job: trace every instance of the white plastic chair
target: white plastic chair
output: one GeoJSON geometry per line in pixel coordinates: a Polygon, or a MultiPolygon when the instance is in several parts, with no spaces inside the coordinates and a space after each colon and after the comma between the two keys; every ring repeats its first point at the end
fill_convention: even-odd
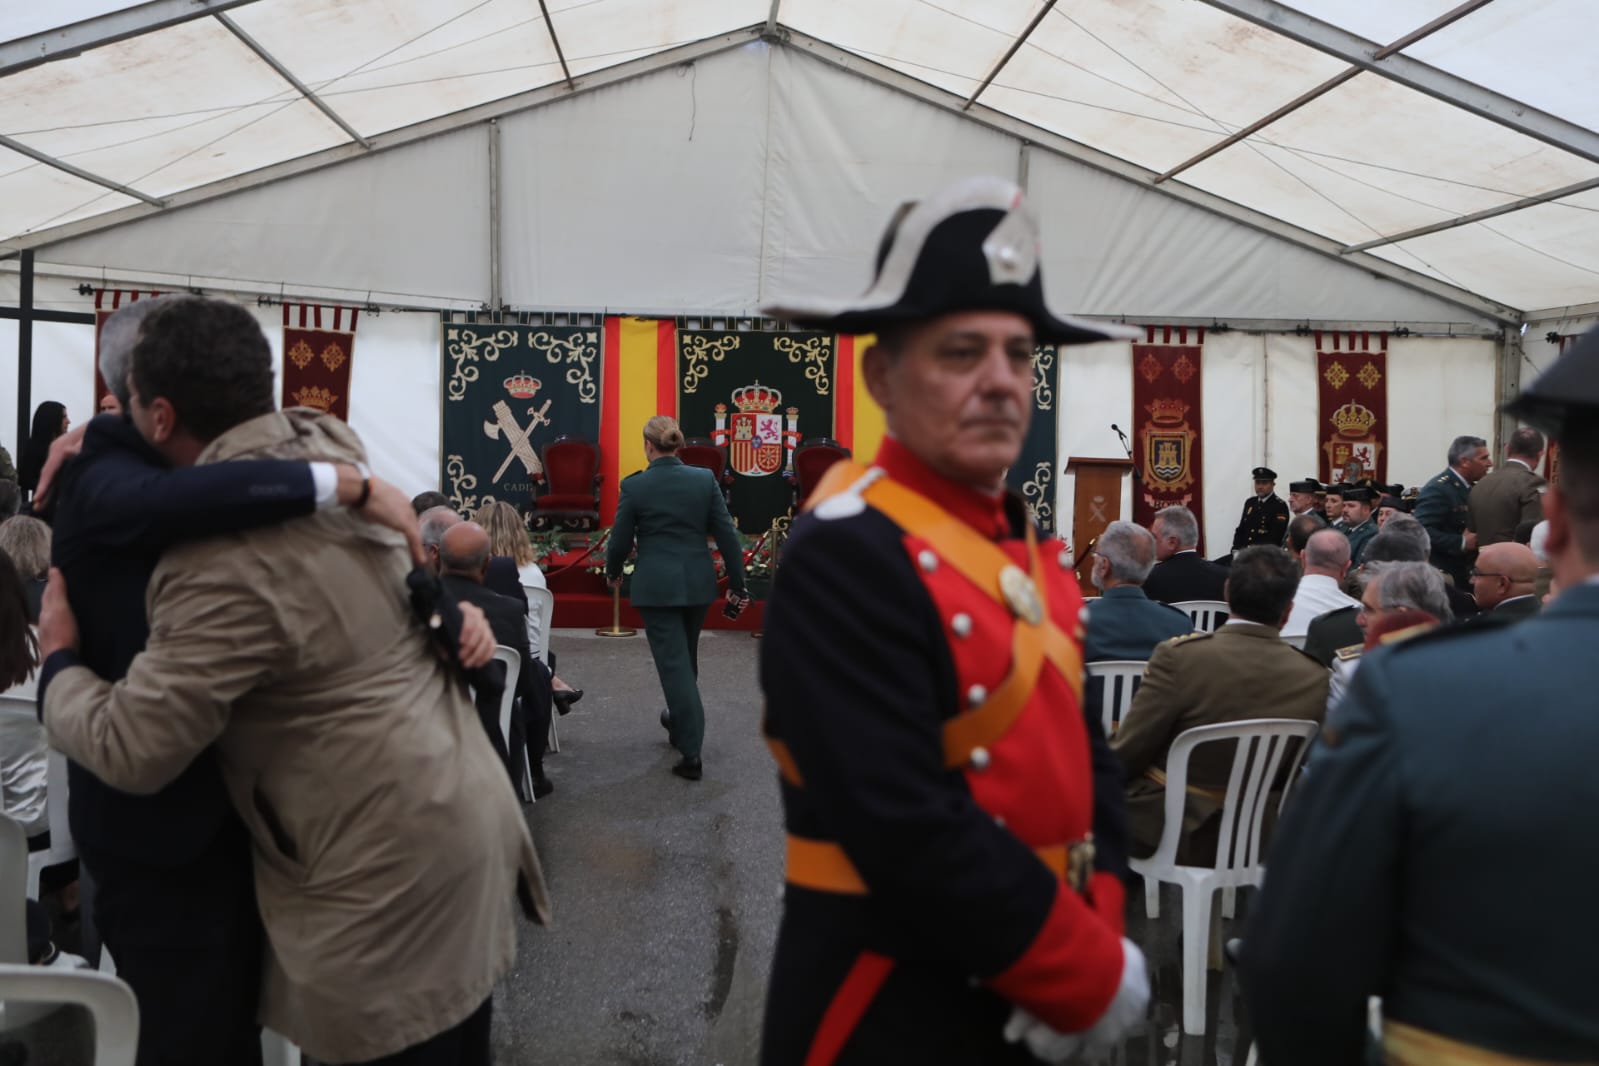
{"type": "Polygon", "coordinates": [[[299,1048],[283,1035],[273,1030],[262,1027],[261,1033],[262,1057],[263,1066],[302,1066],[302,1058],[299,1048]]]}
{"type": "MultiPolygon", "coordinates": [[[[51,843],[49,848],[28,854],[26,894],[29,898],[39,899],[41,873],[44,869],[65,863],[78,858],[68,823],[68,779],[66,758],[52,749],[48,753],[46,792],[46,814],[51,843]]],[[[0,694],[0,714],[15,714],[37,722],[36,681],[31,679],[0,694]]]]}
{"type": "Polygon", "coordinates": [[[1137,689],[1141,681],[1148,661],[1120,660],[1109,660],[1085,664],[1089,678],[1098,677],[1103,679],[1099,709],[1106,738],[1114,736],[1130,709],[1137,689]]]}
{"type": "Polygon", "coordinates": [[[1178,601],[1170,605],[1190,615],[1196,631],[1203,632],[1212,632],[1219,624],[1219,616],[1226,616],[1230,614],[1230,607],[1225,601],[1211,600],[1178,601]]]}
{"type": "Polygon", "coordinates": [[[1293,647],[1300,650],[1304,650],[1308,634],[1301,634],[1293,636],[1281,636],[1283,641],[1293,647]]]}
{"type": "Polygon", "coordinates": [[[137,1003],[130,987],[118,978],[94,971],[39,967],[22,964],[0,964],[0,1003],[5,1004],[3,1026],[8,1029],[30,1022],[61,1005],[74,1004],[87,1008],[93,1020],[95,1036],[94,1063],[98,1066],[134,1066],[137,1049],[139,1022],[137,1003]],[[49,1005],[47,1010],[17,1008],[21,1004],[49,1005]]]}
{"type": "Polygon", "coordinates": [[[1261,852],[1262,827],[1273,787],[1280,778],[1284,783],[1279,809],[1291,789],[1298,767],[1318,729],[1317,723],[1294,719],[1261,719],[1197,727],[1184,731],[1174,740],[1167,758],[1164,824],[1160,842],[1150,858],[1130,860],[1131,869],[1145,878],[1146,909],[1151,919],[1159,915],[1159,883],[1172,883],[1181,887],[1183,904],[1183,1031],[1203,1035],[1211,907],[1215,890],[1260,885],[1264,868],[1261,852]],[[1176,857],[1183,830],[1190,756],[1199,745],[1236,740],[1236,750],[1221,810],[1215,866],[1177,865],[1176,857]],[[1281,773],[1285,752],[1298,740],[1297,748],[1287,762],[1287,775],[1281,773]]]}
{"type": "MultiPolygon", "coordinates": [[[[530,639],[539,650],[538,657],[548,668],[553,613],[555,604],[554,594],[546,588],[524,585],[523,589],[528,598],[531,616],[533,607],[537,604],[540,629],[536,636],[530,632],[530,639]]],[[[548,736],[548,747],[550,751],[558,753],[561,751],[556,728],[556,715],[552,712],[548,736]]]]}
{"type": "Polygon", "coordinates": [[[513,776],[520,776],[528,795],[532,798],[532,784],[530,768],[526,755],[526,748],[520,749],[520,761],[515,753],[510,753],[512,717],[520,673],[520,653],[516,650],[503,645],[498,645],[493,657],[495,661],[502,662],[506,667],[505,683],[499,713],[501,737],[511,758],[513,776]]]}

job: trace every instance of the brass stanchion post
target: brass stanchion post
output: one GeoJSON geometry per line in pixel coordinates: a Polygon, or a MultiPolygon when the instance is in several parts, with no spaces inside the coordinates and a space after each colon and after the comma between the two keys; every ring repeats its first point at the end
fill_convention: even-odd
{"type": "Polygon", "coordinates": [[[597,636],[613,637],[629,637],[635,635],[637,631],[632,628],[625,628],[620,625],[620,584],[611,589],[613,601],[613,619],[610,628],[598,628],[595,632],[597,636]]]}

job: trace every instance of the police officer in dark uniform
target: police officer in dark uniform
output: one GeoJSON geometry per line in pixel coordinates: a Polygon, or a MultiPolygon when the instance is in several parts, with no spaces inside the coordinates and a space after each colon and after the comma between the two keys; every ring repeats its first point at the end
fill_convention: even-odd
{"type": "Polygon", "coordinates": [[[1333,1066],[1366,1061],[1368,996],[1382,996],[1384,1059],[1392,1066],[1447,1063],[1599,1062],[1599,974],[1588,947],[1599,942],[1599,916],[1591,889],[1599,879],[1599,850],[1590,845],[1599,787],[1592,760],[1599,734],[1592,698],[1599,686],[1599,470],[1599,332],[1591,332],[1506,409],[1561,439],[1561,483],[1545,493],[1549,557],[1560,592],[1544,612],[1510,627],[1455,627],[1368,653],[1322,736],[1321,748],[1274,841],[1269,874],[1245,938],[1240,975],[1264,1063],[1333,1066]]]}
{"type": "Polygon", "coordinates": [[[1378,532],[1378,525],[1373,512],[1373,501],[1371,489],[1363,487],[1356,487],[1348,490],[1345,495],[1345,533],[1350,542],[1351,565],[1358,566],[1362,561],[1363,553],[1367,544],[1378,532]]]}
{"type": "Polygon", "coordinates": [[[1421,488],[1414,514],[1427,531],[1431,545],[1430,562],[1453,579],[1456,588],[1469,589],[1469,573],[1476,551],[1476,533],[1468,529],[1469,513],[1468,503],[1471,487],[1484,477],[1493,464],[1484,439],[1464,434],[1453,441],[1448,452],[1448,468],[1428,481],[1421,488]]]}
{"type": "Polygon", "coordinates": [[[1246,501],[1233,540],[1232,551],[1236,552],[1245,547],[1260,544],[1281,546],[1285,540],[1290,514],[1288,504],[1274,493],[1276,474],[1270,468],[1258,467],[1252,470],[1256,493],[1246,501]]]}
{"type": "Polygon", "coordinates": [[[783,306],[767,312],[809,326],[878,336],[863,358],[862,376],[886,415],[888,434],[872,466],[836,463],[793,526],[766,618],[760,668],[768,738],[778,765],[788,841],[785,902],[767,1000],[762,1060],[767,1066],[807,1063],[1026,1063],[1106,1050],[1143,1018],[1148,989],[1141,952],[1122,937],[1126,845],[1119,768],[1082,702],[1081,602],[1066,546],[1038,534],[1019,498],[1004,491],[1003,474],[1019,453],[1030,414],[1034,345],[1083,343],[1127,335],[1115,327],[1058,317],[1043,302],[1036,223],[1015,184],[974,177],[908,209],[885,236],[872,286],[858,299],[783,306]]]}

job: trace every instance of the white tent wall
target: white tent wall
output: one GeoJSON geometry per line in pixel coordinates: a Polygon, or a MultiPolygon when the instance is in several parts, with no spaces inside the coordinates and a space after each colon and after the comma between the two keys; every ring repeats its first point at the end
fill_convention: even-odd
{"type": "Polygon", "coordinates": [[[987,174],[1018,177],[1020,141],[787,48],[773,51],[766,235],[762,265],[761,300],[769,302],[798,294],[863,292],[868,286],[877,245],[887,219],[902,202],[925,197],[959,178],[987,174]]]}
{"type": "Polygon", "coordinates": [[[757,43],[501,120],[502,299],[513,306],[557,308],[622,308],[634,313],[693,311],[747,313],[757,305],[765,189],[769,47],[757,43]]]}
{"type": "MultiPolygon", "coordinates": [[[[362,315],[358,322],[352,369],[350,423],[365,442],[374,472],[411,494],[437,486],[439,462],[439,317],[433,313],[388,313],[362,315]]],[[[63,402],[74,425],[92,416],[94,329],[90,324],[36,323],[33,328],[33,375],[30,408],[48,399],[63,402]]],[[[0,322],[0,442],[16,460],[18,452],[16,433],[17,330],[15,322],[0,322]]],[[[281,389],[282,345],[282,312],[279,306],[257,306],[254,296],[236,296],[255,316],[271,346],[276,390],[281,389]]],[[[42,279],[37,294],[40,305],[60,306],[68,296],[79,303],[74,284],[58,279],[42,279]]],[[[16,278],[0,279],[0,300],[14,305],[16,278]]]]}
{"type": "Polygon", "coordinates": [[[1274,319],[1416,323],[1462,323],[1492,328],[1495,324],[1455,305],[1061,156],[1035,148],[1029,152],[1028,189],[1043,230],[1043,265],[1048,291],[1063,309],[1087,314],[1211,320],[1274,319]]]}
{"type": "MultiPolygon", "coordinates": [[[[1206,553],[1213,557],[1227,551],[1251,485],[1249,471],[1262,463],[1278,473],[1278,493],[1286,498],[1288,481],[1317,475],[1319,439],[1314,339],[1293,334],[1207,333],[1202,368],[1204,527],[1206,553]]],[[[1388,352],[1389,480],[1417,486],[1443,468],[1448,445],[1457,435],[1474,434],[1493,439],[1496,341],[1474,338],[1390,338],[1388,352]]],[[[1100,344],[1069,350],[1062,364],[1058,439],[1061,464],[1076,456],[1117,457],[1125,454],[1110,427],[1113,422],[1132,435],[1132,350],[1129,344],[1100,344]]],[[[1061,477],[1056,509],[1059,528],[1068,534],[1074,521],[1074,476],[1061,477]]],[[[1124,477],[1121,515],[1131,518],[1133,484],[1124,477]]]]}
{"type": "MultiPolygon", "coordinates": [[[[861,287],[871,249],[892,206],[956,176],[982,170],[1016,177],[1023,168],[1023,141],[796,50],[755,42],[500,119],[501,299],[512,306],[656,313],[755,313],[762,302],[815,288],[839,292],[861,287]]],[[[39,260],[121,280],[248,279],[304,295],[311,286],[396,302],[432,304],[490,300],[489,127],[478,126],[41,248],[39,260]]],[[[1044,229],[1045,276],[1052,301],[1083,314],[1270,320],[1490,326],[1487,319],[1454,304],[1034,146],[1026,149],[1026,181],[1044,229]]]]}
{"type": "Polygon", "coordinates": [[[441,304],[462,300],[474,305],[488,298],[489,283],[488,134],[485,126],[461,130],[384,154],[364,158],[52,245],[38,252],[39,270],[83,270],[90,280],[140,281],[165,287],[206,286],[364,301],[370,296],[387,302],[441,304]]]}

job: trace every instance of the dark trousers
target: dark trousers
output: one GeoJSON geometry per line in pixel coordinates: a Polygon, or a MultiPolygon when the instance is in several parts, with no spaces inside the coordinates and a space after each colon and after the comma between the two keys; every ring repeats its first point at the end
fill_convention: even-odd
{"type": "Polygon", "coordinates": [[[647,638],[670,713],[672,743],[686,758],[700,758],[704,732],[704,711],[697,685],[697,644],[708,606],[702,604],[688,607],[637,607],[645,625],[647,638]]]}
{"type": "Polygon", "coordinates": [[[487,1000],[463,1022],[423,1042],[391,1055],[361,1064],[361,1066],[491,1066],[490,1038],[492,1015],[492,998],[487,1000]]]}
{"type": "Polygon", "coordinates": [[[264,934],[255,898],[249,838],[242,824],[232,816],[195,861],[178,867],[155,867],[79,845],[80,857],[96,879],[95,920],[106,948],[112,953],[118,976],[132,987],[140,1007],[138,1066],[257,1066],[261,1061],[260,1032],[256,1020],[264,934]]]}

